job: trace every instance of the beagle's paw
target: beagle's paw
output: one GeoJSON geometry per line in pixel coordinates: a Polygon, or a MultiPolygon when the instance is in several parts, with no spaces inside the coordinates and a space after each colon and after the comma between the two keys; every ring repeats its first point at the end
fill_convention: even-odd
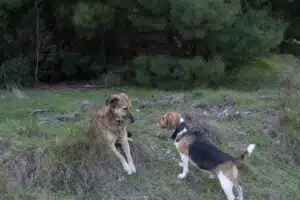
{"type": "Polygon", "coordinates": [[[180,175],[179,173],[177,177],[180,179],[184,179],[185,178],[187,174],[183,173],[180,173],[180,175]]]}

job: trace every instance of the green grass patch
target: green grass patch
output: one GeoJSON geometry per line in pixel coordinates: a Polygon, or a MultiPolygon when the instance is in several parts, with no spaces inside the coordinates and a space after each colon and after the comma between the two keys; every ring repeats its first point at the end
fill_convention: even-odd
{"type": "MultiPolygon", "coordinates": [[[[155,106],[137,109],[137,103],[133,107],[133,113],[137,120],[135,124],[129,125],[129,129],[133,132],[134,143],[130,143],[137,169],[137,174],[127,177],[122,171],[119,161],[107,162],[99,158],[101,149],[98,145],[92,151],[84,137],[84,132],[88,130],[89,121],[75,122],[62,122],[55,124],[40,124],[40,118],[76,112],[85,117],[89,114],[80,111],[77,101],[85,99],[99,104],[103,104],[107,95],[114,92],[126,91],[134,102],[142,100],[151,101],[152,95],[164,94],[165,96],[182,94],[194,96],[193,103],[222,104],[224,95],[232,97],[240,110],[250,110],[255,108],[263,111],[277,106],[276,91],[268,90],[261,92],[265,98],[257,91],[249,92],[242,92],[228,89],[212,90],[200,88],[183,92],[167,92],[156,90],[148,90],[137,88],[113,88],[81,92],[63,91],[52,92],[28,90],[24,91],[28,98],[24,100],[20,100],[7,91],[1,93],[3,97],[0,101],[0,138],[11,143],[9,150],[14,156],[37,151],[38,150],[46,152],[47,157],[41,157],[43,170],[37,176],[49,177],[47,184],[28,182],[28,187],[14,187],[13,192],[17,199],[71,199],[75,198],[84,199],[188,199],[192,200],[205,199],[225,199],[217,180],[210,180],[198,170],[191,166],[189,175],[186,180],[177,180],[177,174],[181,172],[178,163],[179,156],[167,134],[154,128],[161,114],[169,110],[176,110],[176,107],[170,108],[155,106]],[[49,111],[38,114],[34,117],[28,113],[29,109],[44,109],[49,111]],[[47,172],[57,173],[61,172],[61,175],[48,174],[47,172]]],[[[298,189],[300,169],[291,156],[282,145],[277,143],[278,139],[265,135],[257,129],[262,122],[270,116],[267,112],[253,112],[248,115],[237,120],[216,120],[219,127],[226,129],[229,134],[219,147],[226,151],[234,154],[238,153],[227,144],[232,143],[242,143],[245,147],[250,143],[256,143],[257,147],[250,159],[244,162],[247,167],[241,167],[241,180],[245,195],[245,199],[253,200],[269,198],[290,199],[297,199],[300,194],[298,189]]],[[[192,103],[187,102],[180,106],[187,107],[192,103]]]]}

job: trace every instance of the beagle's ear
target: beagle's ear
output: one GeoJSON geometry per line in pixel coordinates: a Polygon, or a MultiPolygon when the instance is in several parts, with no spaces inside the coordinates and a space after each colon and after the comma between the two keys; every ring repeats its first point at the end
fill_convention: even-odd
{"type": "Polygon", "coordinates": [[[166,116],[162,116],[159,121],[159,124],[161,128],[167,128],[168,127],[167,124],[167,120],[166,116]]]}
{"type": "Polygon", "coordinates": [[[169,112],[161,118],[161,122],[160,123],[165,127],[170,130],[173,129],[175,129],[178,123],[178,118],[177,120],[178,116],[177,117],[176,113],[173,112],[169,112]]]}
{"type": "Polygon", "coordinates": [[[120,99],[117,95],[112,95],[107,98],[105,103],[107,104],[105,105],[109,105],[115,107],[118,103],[120,99]]]}
{"type": "Polygon", "coordinates": [[[166,128],[170,130],[173,129],[177,128],[176,127],[179,123],[180,119],[180,115],[178,113],[174,112],[169,112],[165,114],[165,115],[160,118],[159,123],[162,128],[166,128]]]}
{"type": "Polygon", "coordinates": [[[171,112],[167,114],[165,118],[166,120],[166,125],[168,128],[169,129],[174,129],[176,126],[176,117],[174,114],[173,116],[173,112],[172,114],[171,112]]]}

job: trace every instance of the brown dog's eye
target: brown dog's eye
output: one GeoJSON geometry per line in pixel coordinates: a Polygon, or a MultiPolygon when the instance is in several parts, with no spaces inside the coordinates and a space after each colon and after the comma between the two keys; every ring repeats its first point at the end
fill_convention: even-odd
{"type": "Polygon", "coordinates": [[[128,109],[128,107],[124,107],[123,109],[127,111],[128,109]]]}

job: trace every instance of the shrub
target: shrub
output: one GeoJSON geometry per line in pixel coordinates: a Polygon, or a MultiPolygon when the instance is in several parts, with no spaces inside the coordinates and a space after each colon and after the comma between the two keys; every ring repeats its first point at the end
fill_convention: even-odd
{"type": "Polygon", "coordinates": [[[208,79],[208,81],[214,84],[217,84],[221,82],[219,81],[222,81],[225,75],[225,73],[226,65],[222,57],[218,56],[215,56],[211,61],[207,62],[204,68],[203,69],[203,73],[207,75],[208,79]]]}
{"type": "Polygon", "coordinates": [[[5,168],[0,164],[0,194],[6,194],[8,190],[7,187],[8,183],[7,176],[7,172],[5,168]]]}
{"type": "Polygon", "coordinates": [[[267,11],[260,11],[254,10],[241,15],[237,18],[233,26],[224,29],[221,33],[216,35],[213,39],[215,47],[219,46],[222,50],[222,54],[228,64],[234,67],[238,67],[248,62],[265,56],[269,54],[271,49],[275,48],[282,42],[284,38],[284,34],[287,27],[286,23],[279,19],[275,19],[268,16],[267,11]]]}
{"type": "Polygon", "coordinates": [[[0,86],[3,87],[7,87],[8,85],[27,86],[31,85],[33,82],[32,69],[30,69],[29,63],[27,59],[19,58],[15,58],[11,59],[1,63],[0,70],[0,86]]]}
{"type": "Polygon", "coordinates": [[[215,57],[211,62],[205,62],[202,57],[198,56],[191,59],[174,58],[167,56],[140,56],[133,59],[133,68],[135,76],[134,82],[141,85],[154,86],[158,86],[177,87],[181,85],[182,87],[187,86],[192,86],[211,83],[217,83],[221,81],[224,76],[225,72],[225,64],[221,57],[215,57]]]}
{"type": "Polygon", "coordinates": [[[135,76],[135,80],[132,81],[140,85],[146,85],[144,86],[151,85],[151,72],[149,68],[149,58],[146,56],[137,56],[139,57],[135,57],[132,62],[134,74],[135,76]]]}
{"type": "Polygon", "coordinates": [[[300,110],[299,106],[300,102],[300,73],[299,60],[294,58],[293,56],[286,56],[282,58],[280,63],[281,65],[281,70],[279,82],[279,93],[280,125],[283,127],[284,133],[282,137],[283,142],[281,143],[286,146],[287,151],[291,153],[296,163],[300,163],[300,158],[299,154],[300,148],[299,149],[300,143],[300,138],[299,134],[300,126],[300,110]]]}
{"type": "Polygon", "coordinates": [[[96,29],[98,29],[102,31],[106,30],[113,26],[114,22],[114,15],[115,9],[106,4],[99,3],[93,2],[78,2],[74,5],[73,10],[73,12],[72,21],[74,25],[81,34],[89,38],[94,37],[97,35],[96,29]]]}
{"type": "Polygon", "coordinates": [[[281,111],[281,123],[289,126],[293,126],[294,128],[298,129],[300,128],[299,123],[300,125],[300,111],[299,107],[300,99],[300,70],[298,62],[292,62],[291,59],[296,60],[290,57],[285,57],[287,58],[283,60],[281,64],[281,70],[279,82],[280,94],[279,100],[279,104],[281,111]]]}
{"type": "Polygon", "coordinates": [[[280,72],[278,64],[271,59],[273,59],[271,56],[270,58],[258,59],[255,61],[237,68],[233,69],[233,70],[230,74],[228,79],[231,83],[231,85],[235,85],[242,88],[247,89],[252,89],[262,87],[271,86],[275,86],[280,76],[280,72]]]}
{"type": "Polygon", "coordinates": [[[225,64],[222,59],[221,57],[215,57],[215,58],[211,60],[213,61],[205,62],[202,57],[198,56],[197,56],[192,59],[179,59],[178,61],[178,65],[176,69],[176,74],[180,75],[179,77],[188,82],[191,81],[196,85],[215,82],[219,82],[222,78],[224,76],[225,68],[225,64]]]}
{"type": "Polygon", "coordinates": [[[61,68],[56,70],[54,73],[56,73],[59,77],[59,75],[67,77],[74,77],[75,79],[79,77],[83,79],[90,79],[95,78],[100,75],[103,71],[104,67],[98,65],[94,63],[93,64],[92,58],[88,56],[84,56],[80,54],[70,54],[60,58],[62,59],[61,64],[61,68]]]}
{"type": "Polygon", "coordinates": [[[178,1],[171,1],[170,19],[174,26],[178,29],[185,39],[200,39],[212,33],[217,32],[223,29],[228,26],[230,26],[234,23],[236,16],[239,12],[241,7],[239,0],[226,1],[220,0],[215,1],[205,0],[201,1],[195,0],[180,0],[178,1]]]}
{"type": "Polygon", "coordinates": [[[101,76],[102,81],[104,81],[104,83],[105,87],[118,86],[122,86],[120,85],[124,84],[124,80],[122,75],[121,72],[109,72],[101,76]]]}

